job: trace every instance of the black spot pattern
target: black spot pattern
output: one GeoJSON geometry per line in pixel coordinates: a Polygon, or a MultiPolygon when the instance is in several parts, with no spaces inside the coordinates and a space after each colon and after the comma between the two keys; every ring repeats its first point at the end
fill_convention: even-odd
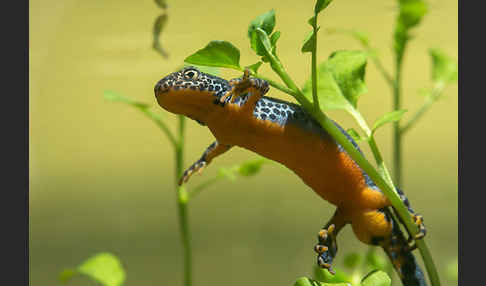
{"type": "Polygon", "coordinates": [[[156,95],[172,91],[177,91],[181,90],[185,91],[189,90],[193,90],[214,92],[214,96],[219,98],[231,89],[228,81],[212,75],[200,72],[196,67],[188,66],[181,70],[168,75],[160,80],[155,86],[154,90],[156,95]],[[193,77],[189,79],[188,75],[192,75],[193,77]]]}

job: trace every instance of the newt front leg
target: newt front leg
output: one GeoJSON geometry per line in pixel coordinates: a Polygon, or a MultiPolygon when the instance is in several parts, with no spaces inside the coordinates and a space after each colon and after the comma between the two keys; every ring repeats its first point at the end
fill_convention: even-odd
{"type": "Polygon", "coordinates": [[[181,185],[189,180],[190,176],[195,172],[200,172],[216,157],[228,151],[231,147],[230,145],[220,144],[217,140],[208,147],[202,155],[201,158],[194,163],[187,169],[184,171],[183,175],[177,184],[181,185]]]}

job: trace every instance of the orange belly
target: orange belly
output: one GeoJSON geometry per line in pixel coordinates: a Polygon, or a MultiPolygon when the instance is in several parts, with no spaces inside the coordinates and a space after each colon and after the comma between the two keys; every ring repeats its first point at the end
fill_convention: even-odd
{"type": "Polygon", "coordinates": [[[207,125],[218,141],[225,144],[239,146],[281,163],[293,171],[311,188],[324,199],[335,205],[344,208],[380,208],[387,204],[386,198],[378,191],[370,188],[366,183],[361,170],[345,152],[341,152],[336,144],[332,140],[290,124],[284,126],[268,121],[260,120],[253,117],[243,116],[230,108],[226,108],[219,111],[226,114],[219,114],[213,117],[213,120],[208,120],[207,125]],[[218,120],[223,117],[226,120],[218,120]]]}

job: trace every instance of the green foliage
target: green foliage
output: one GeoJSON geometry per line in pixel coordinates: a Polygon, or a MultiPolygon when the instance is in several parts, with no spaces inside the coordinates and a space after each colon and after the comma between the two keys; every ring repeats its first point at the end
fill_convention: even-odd
{"type": "Polygon", "coordinates": [[[394,43],[393,45],[396,57],[397,63],[401,63],[405,48],[407,43],[411,37],[409,33],[410,29],[418,25],[426,13],[427,11],[427,6],[424,0],[399,0],[399,14],[397,18],[395,27],[394,36],[394,43]]]}
{"type": "Polygon", "coordinates": [[[360,254],[358,253],[349,253],[344,257],[344,261],[343,262],[345,266],[352,269],[358,267],[362,260],[362,258],[360,254]]]}
{"type": "MultiPolygon", "coordinates": [[[[364,80],[367,58],[366,53],[359,51],[339,51],[332,53],[328,60],[319,65],[317,72],[317,87],[320,106],[323,110],[342,109],[352,113],[357,106],[357,101],[360,95],[366,92],[367,90],[364,80]]],[[[305,84],[302,91],[307,98],[312,99],[312,83],[310,78],[305,84]]]]}
{"type": "Polygon", "coordinates": [[[352,137],[354,141],[358,142],[363,141],[367,141],[368,139],[369,138],[360,135],[355,129],[351,128],[350,128],[346,130],[348,134],[352,137]]]}
{"type": "Polygon", "coordinates": [[[315,5],[314,12],[316,15],[326,8],[332,1],[333,0],[317,0],[315,5]]]}
{"type": "Polygon", "coordinates": [[[100,283],[105,286],[118,286],[123,284],[125,280],[125,272],[118,258],[110,253],[104,252],[93,256],[84,261],[75,269],[67,269],[61,272],[59,276],[60,280],[65,283],[76,275],[84,275],[100,283]]]}
{"type": "Polygon", "coordinates": [[[387,273],[383,271],[379,270],[375,270],[370,273],[365,277],[363,279],[361,282],[361,286],[390,286],[391,284],[391,280],[387,273]]]}
{"type": "Polygon", "coordinates": [[[372,133],[373,133],[379,128],[384,125],[388,123],[395,122],[399,121],[407,110],[396,110],[387,113],[383,115],[378,119],[377,119],[372,128],[372,133]]]}
{"type": "Polygon", "coordinates": [[[351,282],[351,276],[345,272],[339,269],[334,269],[336,273],[334,275],[330,273],[327,269],[323,269],[317,266],[317,265],[313,265],[313,278],[319,281],[325,282],[328,283],[340,283],[344,282],[348,283],[351,282]]]}
{"type": "Polygon", "coordinates": [[[429,53],[432,59],[432,80],[436,82],[451,83],[456,82],[458,78],[458,65],[455,60],[451,58],[442,51],[436,48],[437,49],[430,49],[429,53]]]}
{"type": "Polygon", "coordinates": [[[350,284],[346,283],[326,283],[320,282],[306,277],[302,277],[298,279],[297,279],[293,286],[347,286],[350,284]]]}
{"type": "Polygon", "coordinates": [[[256,63],[246,67],[254,74],[257,74],[258,72],[258,70],[263,63],[263,62],[260,61],[256,63]]]}
{"type": "Polygon", "coordinates": [[[231,69],[242,70],[239,63],[240,57],[240,53],[238,49],[230,43],[226,41],[211,41],[207,46],[199,50],[195,53],[187,57],[184,61],[188,63],[205,66],[220,67],[233,68],[231,69]]]}
{"type": "Polygon", "coordinates": [[[275,12],[273,9],[269,11],[256,17],[255,19],[251,21],[249,26],[248,29],[248,36],[251,40],[251,37],[256,28],[260,28],[266,32],[269,36],[271,34],[275,26],[275,12]]]}
{"type": "MultiPolygon", "coordinates": [[[[312,52],[316,47],[315,48],[316,32],[315,34],[313,29],[307,36],[304,41],[304,44],[302,45],[301,52],[304,53],[308,52],[312,52]]],[[[317,28],[317,32],[319,29],[321,28],[317,28]]]]}
{"type": "Polygon", "coordinates": [[[105,99],[116,102],[120,102],[125,103],[137,109],[142,112],[158,126],[164,133],[168,137],[174,148],[177,144],[177,141],[172,133],[162,119],[161,115],[150,110],[150,105],[140,102],[134,100],[128,97],[123,96],[113,91],[105,91],[104,94],[105,99]]]}
{"type": "Polygon", "coordinates": [[[262,30],[267,37],[269,42],[268,49],[269,53],[274,54],[276,53],[276,44],[279,38],[281,33],[277,31],[272,34],[272,32],[275,26],[275,13],[273,9],[270,11],[258,16],[250,22],[248,29],[248,36],[250,39],[250,45],[252,49],[256,52],[256,54],[262,57],[261,60],[264,62],[268,62],[266,48],[262,42],[259,35],[257,31],[258,29],[262,30]]]}

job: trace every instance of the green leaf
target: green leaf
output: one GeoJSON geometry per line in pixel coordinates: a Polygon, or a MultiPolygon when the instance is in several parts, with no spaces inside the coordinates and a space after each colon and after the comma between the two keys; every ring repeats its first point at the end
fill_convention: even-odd
{"type": "Polygon", "coordinates": [[[253,20],[250,23],[248,30],[248,37],[252,38],[252,34],[253,32],[256,28],[260,28],[263,30],[269,35],[271,34],[274,28],[275,24],[275,12],[273,9],[263,14],[258,16],[253,20]]]}
{"type": "Polygon", "coordinates": [[[457,62],[448,56],[442,51],[439,49],[430,49],[429,53],[432,59],[432,79],[437,82],[451,83],[457,81],[458,77],[458,66],[457,62]]]}
{"type": "Polygon", "coordinates": [[[279,39],[281,34],[280,31],[277,31],[275,32],[270,36],[270,40],[272,47],[275,47],[278,39],[279,39]]]}
{"type": "Polygon", "coordinates": [[[366,264],[372,268],[379,269],[386,269],[388,262],[384,257],[374,252],[373,252],[366,256],[366,264]]]}
{"type": "Polygon", "coordinates": [[[118,258],[110,253],[104,252],[93,256],[85,261],[74,270],[72,269],[65,269],[60,275],[61,281],[66,282],[76,274],[80,274],[85,275],[105,286],[118,286],[123,284],[125,280],[125,272],[118,258]]]}
{"type": "Polygon", "coordinates": [[[362,259],[361,255],[358,253],[350,253],[344,257],[344,265],[349,268],[354,268],[358,266],[362,259]]]}
{"type": "Polygon", "coordinates": [[[120,262],[117,257],[110,253],[100,253],[88,259],[77,268],[77,271],[82,274],[86,275],[106,286],[113,286],[122,285],[125,280],[125,273],[123,268],[120,262]]]}
{"type": "Polygon", "coordinates": [[[313,265],[313,270],[314,278],[317,280],[328,283],[334,283],[351,282],[351,277],[345,272],[338,269],[334,269],[336,273],[334,275],[330,273],[327,269],[323,269],[317,266],[318,265],[313,265]]]}
{"type": "Polygon", "coordinates": [[[366,275],[361,282],[361,286],[390,286],[391,284],[391,280],[387,273],[383,271],[379,270],[375,270],[366,275]]]}
{"type": "Polygon", "coordinates": [[[314,21],[315,21],[316,16],[311,17],[310,19],[308,19],[307,23],[313,27],[315,23],[314,21]]]}
{"type": "MultiPolygon", "coordinates": [[[[367,91],[364,81],[365,70],[367,59],[367,53],[360,51],[339,51],[332,54],[327,61],[319,65],[317,73],[317,85],[320,107],[325,111],[335,109],[343,109],[351,113],[357,108],[357,101],[360,95],[367,91]]],[[[303,91],[304,95],[312,101],[311,79],[304,84],[303,91]]]]}
{"type": "Polygon", "coordinates": [[[317,14],[319,13],[327,7],[332,1],[333,0],[317,0],[314,10],[315,14],[317,14]]]}
{"type": "Polygon", "coordinates": [[[235,169],[233,168],[222,167],[218,170],[218,174],[223,177],[229,179],[230,181],[234,181],[236,180],[235,169]]]}
{"type": "Polygon", "coordinates": [[[259,67],[264,63],[260,61],[252,65],[246,67],[252,72],[254,73],[252,74],[257,74],[258,72],[259,67]]]}
{"type": "Polygon", "coordinates": [[[397,60],[397,62],[401,62],[404,53],[405,47],[408,41],[411,37],[409,34],[409,30],[418,25],[427,11],[427,7],[426,3],[422,0],[399,0],[399,13],[396,21],[394,35],[394,44],[393,44],[397,60]]]}
{"type": "Polygon", "coordinates": [[[325,283],[321,282],[305,277],[300,277],[302,278],[298,278],[294,284],[294,286],[348,286],[351,284],[347,283],[325,283]]]}
{"type": "Polygon", "coordinates": [[[389,112],[381,116],[374,124],[372,128],[372,133],[373,133],[380,127],[387,123],[399,121],[407,110],[397,110],[395,111],[389,112]]]}
{"type": "Polygon", "coordinates": [[[206,66],[218,67],[233,68],[231,69],[242,70],[239,63],[240,57],[240,51],[234,46],[230,42],[224,41],[212,41],[202,49],[199,50],[195,53],[187,57],[184,61],[191,64],[206,66]]]}
{"type": "Polygon", "coordinates": [[[239,166],[238,171],[239,175],[244,176],[251,176],[255,175],[260,171],[263,164],[264,162],[265,164],[265,159],[258,159],[254,160],[251,160],[243,163],[239,166]]]}
{"type": "MultiPolygon", "coordinates": [[[[314,42],[315,44],[315,36],[316,36],[313,29],[306,37],[304,41],[304,43],[301,49],[302,54],[303,53],[310,52],[315,49],[314,42]]],[[[318,26],[317,31],[321,28],[319,27],[318,26]]]]}

